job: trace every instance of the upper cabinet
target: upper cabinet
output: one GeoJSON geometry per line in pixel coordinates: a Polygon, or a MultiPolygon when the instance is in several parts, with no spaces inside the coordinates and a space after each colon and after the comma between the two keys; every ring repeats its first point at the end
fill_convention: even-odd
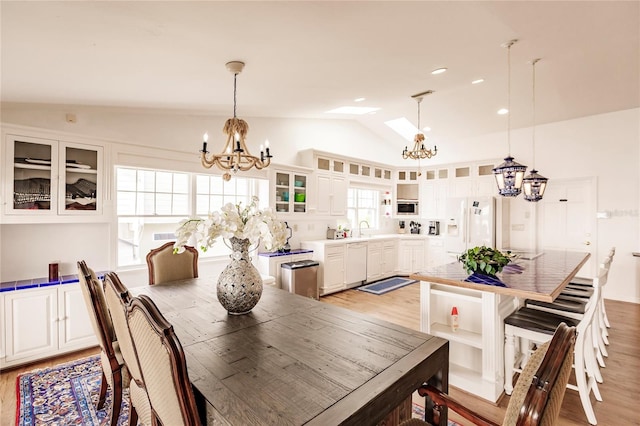
{"type": "Polygon", "coordinates": [[[308,174],[299,172],[273,169],[273,176],[271,180],[272,188],[270,192],[273,198],[270,205],[275,205],[276,212],[280,214],[305,214],[308,210],[308,187],[309,179],[308,174]]]}
{"type": "Polygon", "coordinates": [[[103,146],[82,144],[42,138],[37,138],[8,134],[5,139],[6,143],[4,201],[4,213],[8,216],[7,221],[24,222],[34,221],[34,217],[41,217],[43,221],[54,221],[68,215],[97,216],[102,215],[103,185],[103,146]]]}
{"type": "Polygon", "coordinates": [[[452,196],[456,197],[477,196],[489,196],[494,195],[498,192],[492,170],[495,164],[488,162],[482,162],[466,165],[457,165],[452,168],[451,187],[452,196]]]}

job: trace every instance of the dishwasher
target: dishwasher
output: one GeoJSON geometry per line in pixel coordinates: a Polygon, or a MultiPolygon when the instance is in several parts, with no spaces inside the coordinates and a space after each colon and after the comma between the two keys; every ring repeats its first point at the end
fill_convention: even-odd
{"type": "Polygon", "coordinates": [[[363,281],[365,281],[367,277],[367,242],[359,242],[357,243],[347,243],[346,246],[345,273],[345,283],[347,288],[355,287],[361,285],[363,281]]]}

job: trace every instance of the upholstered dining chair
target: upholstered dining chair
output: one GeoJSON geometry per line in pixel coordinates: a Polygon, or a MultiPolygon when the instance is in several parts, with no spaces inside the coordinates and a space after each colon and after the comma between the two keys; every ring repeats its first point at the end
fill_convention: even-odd
{"type": "Polygon", "coordinates": [[[135,425],[140,423],[146,426],[152,425],[151,406],[142,377],[139,364],[127,323],[127,311],[132,297],[115,272],[105,274],[104,281],[104,290],[106,303],[111,317],[115,334],[118,340],[123,359],[130,376],[129,389],[129,395],[131,406],[129,420],[129,425],[135,425]]]}
{"type": "Polygon", "coordinates": [[[171,325],[160,312],[152,300],[146,294],[138,297],[133,297],[127,313],[127,322],[138,358],[143,379],[152,408],[152,424],[172,425],[173,426],[184,425],[188,426],[201,425],[193,391],[188,375],[184,351],[171,325]]]}
{"type": "Polygon", "coordinates": [[[180,254],[173,254],[174,242],[168,242],[161,246],[150,251],[146,257],[149,275],[149,285],[159,284],[165,282],[198,277],[198,250],[190,246],[185,246],[185,251],[180,254]]]}
{"type": "MultiPolygon", "coordinates": [[[[551,340],[543,344],[533,353],[518,379],[514,390],[510,398],[502,425],[532,426],[536,425],[547,426],[554,426],[557,421],[572,367],[573,357],[573,350],[576,337],[576,328],[561,323],[557,328],[551,340]]],[[[435,421],[440,422],[438,417],[442,407],[447,407],[475,425],[489,426],[498,424],[473,411],[440,390],[430,385],[424,385],[417,390],[421,396],[429,396],[435,404],[435,421]]],[[[417,419],[413,419],[402,422],[400,426],[413,426],[423,425],[427,423],[417,419]]]]}
{"type": "Polygon", "coordinates": [[[121,407],[123,389],[128,383],[128,377],[114,332],[113,327],[104,296],[103,289],[93,270],[87,266],[84,261],[77,262],[80,286],[90,319],[99,344],[102,369],[102,377],[99,398],[97,408],[102,409],[105,403],[107,388],[111,388],[112,394],[112,406],[109,424],[113,426],[117,425],[121,407]]]}

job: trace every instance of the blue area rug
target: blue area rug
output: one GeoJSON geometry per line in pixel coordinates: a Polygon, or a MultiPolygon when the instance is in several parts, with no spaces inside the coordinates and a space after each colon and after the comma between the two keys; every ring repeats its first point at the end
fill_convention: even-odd
{"type": "Polygon", "coordinates": [[[358,290],[368,292],[373,294],[380,295],[417,282],[418,281],[405,278],[397,277],[393,277],[360,287],[359,286],[358,290]]]}
{"type": "MultiPolygon", "coordinates": [[[[107,393],[107,398],[102,410],[96,409],[101,381],[101,365],[99,356],[93,356],[48,368],[35,370],[18,376],[17,381],[17,402],[16,425],[21,426],[50,425],[77,425],[96,426],[107,425],[111,411],[111,389],[107,393]]],[[[129,401],[127,390],[122,403],[118,426],[128,425],[129,401]]]]}

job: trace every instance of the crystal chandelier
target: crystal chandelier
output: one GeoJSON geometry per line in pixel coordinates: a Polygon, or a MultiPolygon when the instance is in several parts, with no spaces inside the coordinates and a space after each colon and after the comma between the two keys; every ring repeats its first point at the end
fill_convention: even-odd
{"type": "Polygon", "coordinates": [[[493,170],[500,196],[513,197],[518,196],[521,192],[524,174],[526,170],[527,166],[516,163],[510,153],[511,148],[510,137],[510,124],[511,110],[510,106],[511,90],[511,69],[510,52],[511,46],[517,42],[516,38],[502,45],[507,48],[508,54],[508,95],[507,130],[507,136],[509,155],[504,158],[505,162],[494,168],[493,170]]]}
{"type": "Polygon", "coordinates": [[[221,153],[209,155],[207,149],[208,135],[206,132],[203,137],[203,147],[201,151],[201,155],[202,165],[206,168],[210,168],[215,165],[222,170],[228,171],[223,175],[224,181],[229,181],[231,177],[230,171],[235,173],[239,171],[247,171],[254,167],[257,169],[262,169],[269,166],[272,156],[270,153],[269,142],[266,140],[264,146],[260,145],[260,157],[253,156],[249,151],[246,144],[246,138],[249,128],[247,122],[242,119],[237,118],[236,111],[237,102],[236,101],[236,83],[237,75],[243,70],[245,63],[238,61],[226,62],[226,67],[230,72],[234,74],[233,117],[227,120],[223,128],[223,133],[227,135],[226,143],[221,153]]]}
{"type": "Polygon", "coordinates": [[[542,199],[548,180],[546,177],[540,175],[535,168],[535,89],[535,65],[541,59],[533,59],[532,62],[533,75],[532,80],[532,111],[532,152],[533,160],[532,162],[533,166],[530,174],[524,177],[523,182],[523,191],[525,200],[531,202],[536,202],[542,199]]]}
{"type": "Polygon", "coordinates": [[[407,145],[402,152],[403,159],[429,159],[437,154],[437,146],[434,145],[433,151],[430,149],[426,149],[424,144],[425,138],[424,134],[420,130],[420,104],[424,96],[432,94],[433,90],[429,90],[412,96],[412,98],[416,99],[418,105],[417,114],[417,125],[418,131],[414,138],[414,148],[409,152],[407,145]]]}

